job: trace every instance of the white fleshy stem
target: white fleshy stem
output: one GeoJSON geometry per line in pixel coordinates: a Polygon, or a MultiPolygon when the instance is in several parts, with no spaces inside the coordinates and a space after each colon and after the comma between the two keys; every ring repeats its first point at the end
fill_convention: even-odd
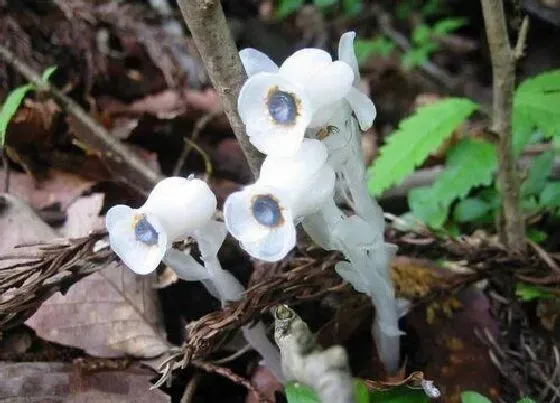
{"type": "MultiPolygon", "coordinates": [[[[200,280],[210,293],[219,300],[223,306],[231,301],[238,301],[243,297],[244,288],[232,274],[222,268],[218,258],[217,253],[222,244],[226,234],[224,225],[220,222],[212,221],[208,226],[196,232],[193,237],[198,243],[204,268],[190,255],[178,251],[174,252],[168,252],[164,258],[164,262],[174,269],[179,277],[188,280],[200,280]],[[195,278],[201,271],[205,272],[203,277],[195,278]]],[[[242,327],[242,331],[246,340],[262,357],[267,367],[279,381],[284,382],[280,354],[278,350],[268,338],[266,334],[266,329],[263,323],[259,321],[253,326],[247,325],[242,327]]]]}
{"type": "Polygon", "coordinates": [[[392,373],[398,369],[399,359],[399,345],[398,314],[397,303],[392,283],[388,275],[388,265],[394,251],[393,247],[377,237],[375,231],[370,224],[357,215],[346,217],[331,198],[318,213],[305,218],[302,224],[305,230],[316,243],[326,249],[337,250],[341,251],[349,262],[340,262],[336,267],[337,272],[358,291],[369,295],[376,310],[376,317],[372,329],[376,342],[379,356],[388,371],[392,373]]]}

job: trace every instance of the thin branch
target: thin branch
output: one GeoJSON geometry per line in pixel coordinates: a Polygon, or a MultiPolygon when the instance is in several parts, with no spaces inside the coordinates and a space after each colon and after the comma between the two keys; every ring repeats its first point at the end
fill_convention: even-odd
{"type": "MultiPolygon", "coordinates": [[[[526,250],[525,223],[523,214],[520,207],[520,189],[519,180],[512,148],[512,110],[515,82],[516,55],[509,42],[505,16],[502,0],[481,0],[483,13],[490,51],[493,76],[493,91],[492,130],[499,135],[498,151],[499,155],[499,166],[498,181],[503,198],[503,224],[500,229],[502,240],[510,252],[524,254],[526,250]]],[[[522,37],[520,43],[524,42],[522,37]]]]}
{"type": "Polygon", "coordinates": [[[38,90],[49,92],[56,102],[73,117],[82,130],[78,130],[78,134],[83,142],[89,146],[99,150],[105,158],[114,164],[121,176],[121,180],[131,181],[143,191],[149,190],[159,179],[159,175],[147,166],[145,162],[119,142],[119,140],[113,137],[82,108],[74,101],[42,79],[38,73],[34,71],[5,47],[0,44],[0,59],[3,59],[19,73],[35,85],[38,90]]]}
{"type": "Polygon", "coordinates": [[[263,157],[250,142],[246,134],[245,127],[237,111],[237,98],[241,87],[246,79],[246,75],[240,60],[237,49],[230,33],[221,4],[218,0],[176,0],[207,70],[211,81],[214,87],[218,92],[225,112],[234,133],[237,138],[254,176],[257,177],[263,157]]]}
{"type": "Polygon", "coordinates": [[[529,25],[529,19],[526,15],[523,20],[520,28],[516,45],[514,53],[517,61],[522,58],[524,54],[526,43],[529,25]]]}

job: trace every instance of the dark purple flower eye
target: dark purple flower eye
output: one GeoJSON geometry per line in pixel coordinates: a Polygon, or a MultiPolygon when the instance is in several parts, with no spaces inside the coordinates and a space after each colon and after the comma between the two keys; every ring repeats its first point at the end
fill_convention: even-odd
{"type": "Polygon", "coordinates": [[[293,93],[277,90],[279,89],[274,89],[269,92],[267,101],[267,105],[270,115],[276,123],[283,125],[290,125],[294,124],[298,113],[296,100],[293,93]]]}
{"type": "Polygon", "coordinates": [[[257,222],[264,226],[272,228],[279,226],[283,222],[283,218],[280,206],[277,200],[270,195],[258,195],[254,200],[251,207],[252,213],[257,222]]]}
{"type": "Polygon", "coordinates": [[[134,228],[135,232],[136,239],[142,242],[148,246],[152,246],[157,245],[158,241],[158,234],[154,227],[149,223],[145,217],[143,217],[136,223],[134,228]]]}

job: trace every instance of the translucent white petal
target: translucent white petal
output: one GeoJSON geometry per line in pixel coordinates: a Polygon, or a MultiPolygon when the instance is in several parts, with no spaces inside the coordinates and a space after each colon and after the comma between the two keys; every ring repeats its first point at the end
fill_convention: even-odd
{"type": "Polygon", "coordinates": [[[313,106],[314,111],[324,106],[337,101],[345,97],[352,87],[354,75],[350,66],[342,61],[335,61],[318,70],[310,77],[305,85],[305,90],[313,106]]]}
{"type": "Polygon", "coordinates": [[[294,52],[291,56],[287,58],[281,66],[279,72],[285,78],[301,85],[305,85],[317,69],[324,67],[332,62],[332,56],[327,52],[319,49],[311,48],[307,48],[294,52]]]}
{"type": "Polygon", "coordinates": [[[348,64],[352,69],[354,76],[353,86],[356,87],[359,85],[360,78],[359,67],[353,44],[356,34],[355,32],[351,31],[343,34],[340,39],[339,43],[338,52],[338,59],[348,64]]]}
{"type": "Polygon", "coordinates": [[[346,98],[350,104],[358,120],[361,129],[366,130],[371,127],[376,117],[376,109],[374,104],[372,100],[366,95],[357,89],[353,87],[346,96],[346,98]]]}
{"type": "Polygon", "coordinates": [[[333,117],[336,113],[337,109],[340,107],[341,101],[339,101],[326,105],[320,108],[314,112],[312,119],[308,127],[311,128],[322,128],[328,126],[333,117]]]}
{"type": "Polygon", "coordinates": [[[106,228],[110,232],[114,225],[121,221],[132,222],[134,211],[133,209],[126,205],[116,205],[111,207],[106,214],[105,220],[106,228]]]}
{"type": "Polygon", "coordinates": [[[232,193],[226,200],[223,207],[224,218],[226,225],[232,236],[241,241],[255,241],[263,238],[268,234],[269,229],[259,224],[255,219],[251,211],[251,201],[255,193],[254,194],[252,185],[241,191],[232,193]]]}
{"type": "Polygon", "coordinates": [[[241,89],[238,99],[238,108],[240,115],[246,126],[247,133],[254,145],[266,154],[282,154],[286,155],[292,153],[303,137],[305,130],[311,119],[312,111],[310,102],[301,87],[283,78],[279,74],[267,73],[258,73],[247,80],[241,89]],[[284,140],[286,145],[282,146],[284,140]]]}
{"type": "Polygon", "coordinates": [[[171,177],[161,180],[153,189],[145,203],[139,210],[148,212],[157,216],[166,231],[171,242],[203,226],[210,220],[216,209],[217,204],[216,197],[205,182],[194,178],[171,177]]]}
{"type": "Polygon", "coordinates": [[[331,166],[327,164],[324,164],[320,171],[304,185],[302,187],[298,192],[297,198],[292,206],[294,216],[298,219],[313,213],[317,212],[328,199],[332,199],[334,190],[335,180],[335,173],[331,166]]]}
{"type": "Polygon", "coordinates": [[[237,301],[241,299],[244,289],[237,279],[230,272],[219,267],[212,267],[212,275],[208,282],[211,282],[214,288],[218,292],[218,297],[222,303],[230,301],[237,301]]]}
{"type": "Polygon", "coordinates": [[[111,227],[109,231],[109,242],[111,247],[129,268],[138,274],[146,274],[150,273],[157,268],[163,257],[167,248],[167,237],[164,229],[155,216],[146,215],[144,218],[150,223],[157,233],[157,244],[149,246],[137,239],[135,232],[135,218],[125,219],[111,222],[111,227]]]}
{"type": "Polygon", "coordinates": [[[356,270],[353,267],[350,262],[346,261],[342,261],[335,264],[335,271],[347,282],[352,285],[355,290],[361,293],[369,294],[369,286],[356,270]]]}
{"type": "Polygon", "coordinates": [[[257,73],[262,72],[269,72],[273,73],[278,71],[278,66],[264,53],[252,48],[247,48],[240,51],[239,55],[248,77],[250,77],[257,73]]]}
{"type": "Polygon", "coordinates": [[[198,230],[195,231],[193,235],[197,242],[203,259],[216,256],[223,242],[227,235],[227,230],[225,223],[212,220],[210,220],[207,224],[198,230]]]}
{"type": "Polygon", "coordinates": [[[209,278],[210,277],[210,273],[188,253],[171,248],[166,251],[166,252],[163,258],[163,262],[174,270],[179,278],[188,281],[197,281],[209,278]]]}
{"type": "MultiPolygon", "coordinates": [[[[301,127],[296,130],[289,130],[283,133],[281,129],[270,132],[257,132],[260,134],[249,137],[249,141],[263,154],[271,156],[287,157],[295,154],[301,146],[301,144],[304,138],[305,131],[305,127],[301,127]]],[[[251,132],[255,133],[258,131],[250,129],[251,125],[247,126],[247,132],[251,132]]]]}
{"type": "Polygon", "coordinates": [[[255,242],[244,242],[240,245],[253,257],[264,261],[273,262],[283,259],[295,246],[296,242],[296,231],[293,222],[289,221],[283,226],[270,232],[265,238],[255,242]]]}
{"type": "Polygon", "coordinates": [[[309,178],[313,177],[325,163],[327,158],[327,151],[324,145],[319,140],[311,139],[304,139],[301,146],[293,156],[287,157],[267,156],[262,164],[258,182],[263,185],[267,185],[286,190],[299,188],[299,184],[307,184],[309,178]]]}

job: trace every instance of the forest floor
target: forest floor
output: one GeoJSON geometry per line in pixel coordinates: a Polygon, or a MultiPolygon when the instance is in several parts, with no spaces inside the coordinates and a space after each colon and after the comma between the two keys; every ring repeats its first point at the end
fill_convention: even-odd
{"type": "MultiPolygon", "coordinates": [[[[104,236],[103,215],[114,204],[140,205],[152,183],[143,175],[107,157],[108,150],[92,141],[91,129],[45,92],[29,94],[8,127],[0,184],[5,194],[0,205],[0,348],[0,398],[66,399],[72,393],[98,401],[138,401],[249,402],[258,400],[255,391],[272,399],[280,386],[270,373],[258,365],[258,356],[234,336],[238,327],[259,317],[271,324],[267,310],[282,302],[294,307],[317,335],[321,345],[342,344],[348,351],[354,377],[399,384],[417,370],[443,390],[445,402],[460,402],[460,392],[473,389],[497,401],[513,402],[526,395],[543,402],[560,401],[560,224],[544,216],[531,217],[533,224],[548,235],[542,244],[531,242],[527,258],[511,256],[498,241],[494,227],[470,227],[457,238],[426,229],[401,231],[397,217],[407,211],[407,193],[412,187],[432,182],[447,149],[458,139],[452,138],[405,182],[382,195],[379,201],[387,215],[386,239],[400,247],[391,271],[399,296],[411,300],[411,308],[402,319],[402,372],[387,378],[371,340],[370,326],[374,312],[368,300],[342,281],[333,270],[338,255],[319,250],[303,236],[289,259],[271,265],[252,260],[229,238],[220,252],[221,264],[248,286],[247,299],[223,309],[199,283],[177,280],[171,270],[161,267],[154,278],[135,278],[119,266],[113,253],[96,245],[104,236]],[[159,376],[154,372],[159,360],[146,358],[163,343],[181,346],[186,338],[191,360],[186,368],[175,370],[169,382],[154,391],[145,392],[159,376]],[[108,353],[107,333],[146,334],[160,341],[134,345],[124,354],[108,353]],[[523,300],[515,293],[518,280],[547,291],[550,297],[523,300]]],[[[165,28],[170,21],[183,21],[177,8],[168,17],[145,1],[96,0],[0,1],[0,43],[37,74],[52,66],[58,66],[50,82],[73,100],[152,171],[163,176],[195,174],[207,178],[221,205],[229,194],[251,181],[251,174],[189,35],[172,36],[165,28]]],[[[398,18],[395,2],[368,3],[359,15],[348,15],[337,8],[326,13],[308,4],[279,21],[274,15],[277,6],[270,0],[231,0],[222,3],[238,48],[255,47],[280,62],[296,49],[315,46],[333,52],[342,33],[354,29],[362,39],[382,33],[397,43],[396,49],[366,55],[361,64],[363,88],[368,88],[378,110],[375,125],[362,136],[365,161],[369,166],[386,137],[417,107],[447,96],[463,96],[477,100],[482,109],[469,135],[485,136],[491,102],[491,69],[479,2],[447,1],[436,17],[425,16],[413,0],[404,18],[398,18]],[[444,38],[435,52],[411,69],[404,68],[400,55],[414,41],[412,31],[419,20],[463,17],[469,22],[444,38]]],[[[560,3],[534,0],[509,10],[513,27],[527,11],[532,15],[526,53],[518,68],[519,80],[560,66],[560,3]]],[[[0,100],[26,81],[12,64],[0,62],[0,100]]],[[[560,176],[559,166],[551,175],[560,176]]]]}

